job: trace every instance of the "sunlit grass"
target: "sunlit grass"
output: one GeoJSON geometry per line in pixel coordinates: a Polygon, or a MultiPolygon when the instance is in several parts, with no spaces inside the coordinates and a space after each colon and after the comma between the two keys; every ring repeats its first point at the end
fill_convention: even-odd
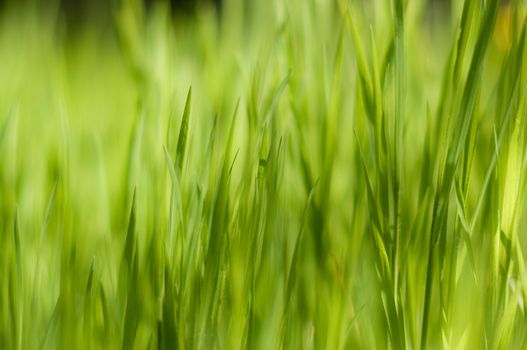
{"type": "Polygon", "coordinates": [[[525,244],[527,163],[527,95],[525,1],[513,1],[506,7],[497,0],[459,2],[446,14],[429,13],[426,0],[360,1],[299,0],[281,1],[225,1],[220,17],[206,5],[190,18],[172,17],[168,8],[160,4],[145,10],[140,1],[124,0],[115,11],[111,27],[88,25],[70,33],[60,13],[31,4],[8,9],[0,19],[0,315],[0,345],[1,349],[110,348],[268,349],[413,348],[519,349],[527,347],[525,244]]]}

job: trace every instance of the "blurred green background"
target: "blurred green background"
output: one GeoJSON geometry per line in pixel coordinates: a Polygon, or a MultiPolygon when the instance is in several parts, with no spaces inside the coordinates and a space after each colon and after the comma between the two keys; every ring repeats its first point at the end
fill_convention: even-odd
{"type": "Polygon", "coordinates": [[[526,139],[525,2],[410,0],[335,1],[331,0],[234,0],[189,2],[3,0],[0,4],[0,258],[0,349],[70,348],[215,348],[284,349],[523,348],[527,347],[525,248],[527,162],[526,139]]]}

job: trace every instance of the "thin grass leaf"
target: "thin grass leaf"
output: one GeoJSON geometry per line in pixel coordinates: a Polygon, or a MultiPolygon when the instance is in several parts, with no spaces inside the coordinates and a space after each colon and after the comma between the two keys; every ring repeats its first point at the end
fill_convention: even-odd
{"type": "Polygon", "coordinates": [[[185,155],[188,134],[189,122],[190,111],[192,95],[192,87],[190,87],[187,96],[184,110],[181,122],[176,152],[175,154],[176,164],[179,173],[181,173],[182,168],[185,155]]]}

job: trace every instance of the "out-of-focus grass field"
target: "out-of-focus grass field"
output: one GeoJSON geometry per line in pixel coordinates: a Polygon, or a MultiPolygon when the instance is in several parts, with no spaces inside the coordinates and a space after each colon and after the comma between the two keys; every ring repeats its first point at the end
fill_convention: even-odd
{"type": "Polygon", "coordinates": [[[6,8],[0,15],[0,343],[1,349],[174,349],[374,349],[518,349],[527,348],[526,273],[527,95],[525,1],[471,0],[454,2],[449,10],[438,14],[423,0],[278,0],[260,1],[224,0],[220,14],[205,4],[189,16],[173,15],[163,3],[145,9],[139,0],[124,0],[114,9],[111,25],[83,24],[71,32],[58,8],[32,2],[6,8]]]}

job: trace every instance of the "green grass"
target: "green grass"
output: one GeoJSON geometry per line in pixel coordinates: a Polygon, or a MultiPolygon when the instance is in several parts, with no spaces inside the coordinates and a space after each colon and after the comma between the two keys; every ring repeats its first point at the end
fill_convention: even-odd
{"type": "Polygon", "coordinates": [[[32,3],[8,8],[0,17],[0,349],[108,348],[139,349],[169,348],[196,349],[356,349],[518,349],[527,348],[527,272],[525,264],[527,239],[527,60],[526,1],[470,0],[455,2],[448,16],[430,12],[426,0],[331,1],[327,0],[254,1],[226,0],[220,19],[211,8],[201,7],[192,18],[171,17],[169,9],[161,3],[146,11],[137,0],[124,0],[116,7],[111,26],[89,24],[66,33],[63,17],[52,8],[32,3]]]}

